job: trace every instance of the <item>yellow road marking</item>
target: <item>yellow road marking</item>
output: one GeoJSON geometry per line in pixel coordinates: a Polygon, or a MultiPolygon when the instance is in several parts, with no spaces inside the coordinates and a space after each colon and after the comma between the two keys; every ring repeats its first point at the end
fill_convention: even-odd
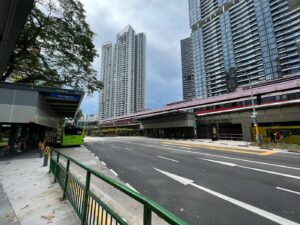
{"type": "Polygon", "coordinates": [[[186,143],[179,142],[173,141],[162,141],[161,144],[177,145],[178,146],[191,147],[196,148],[200,147],[204,147],[212,150],[216,150],[228,152],[242,153],[246,154],[259,155],[265,155],[263,156],[272,155],[278,152],[273,150],[263,151],[257,151],[253,150],[253,151],[241,148],[235,147],[221,147],[208,145],[204,144],[186,143]]]}

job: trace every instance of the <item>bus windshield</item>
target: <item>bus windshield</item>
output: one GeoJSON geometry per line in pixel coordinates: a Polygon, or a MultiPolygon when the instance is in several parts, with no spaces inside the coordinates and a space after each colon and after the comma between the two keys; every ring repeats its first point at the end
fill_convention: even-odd
{"type": "Polygon", "coordinates": [[[81,135],[82,133],[82,128],[70,127],[65,127],[64,132],[65,135],[81,135]]]}

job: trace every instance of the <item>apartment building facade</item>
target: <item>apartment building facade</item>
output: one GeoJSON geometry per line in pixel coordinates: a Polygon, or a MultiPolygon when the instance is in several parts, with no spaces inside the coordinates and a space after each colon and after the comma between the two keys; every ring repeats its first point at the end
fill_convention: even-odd
{"type": "Polygon", "coordinates": [[[193,62],[192,45],[192,41],[190,37],[181,40],[181,54],[182,74],[182,80],[183,98],[184,100],[191,99],[195,97],[195,85],[194,81],[193,62]]]}
{"type": "Polygon", "coordinates": [[[102,45],[101,73],[100,78],[104,85],[103,90],[101,90],[99,98],[99,119],[106,119],[129,114],[142,109],[145,107],[145,90],[146,68],[146,35],[143,33],[136,34],[133,28],[129,25],[117,33],[117,39],[116,44],[109,43],[102,45]]]}
{"type": "Polygon", "coordinates": [[[204,98],[234,91],[239,86],[248,85],[250,80],[253,84],[272,80],[284,77],[300,77],[300,1],[296,0],[189,0],[189,7],[193,60],[193,64],[195,84],[195,97],[204,98]]]}

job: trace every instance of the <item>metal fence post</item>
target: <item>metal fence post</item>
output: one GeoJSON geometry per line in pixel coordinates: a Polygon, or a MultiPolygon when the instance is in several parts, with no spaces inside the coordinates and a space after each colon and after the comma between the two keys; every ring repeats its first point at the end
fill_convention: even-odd
{"type": "Polygon", "coordinates": [[[55,152],[57,153],[57,157],[55,169],[54,180],[54,182],[56,182],[58,175],[58,170],[59,164],[58,166],[59,160],[59,152],[55,152]]]}
{"type": "Polygon", "coordinates": [[[66,197],[67,188],[68,182],[68,175],[70,163],[70,161],[71,160],[67,159],[67,165],[66,170],[65,181],[63,195],[64,200],[66,197]]]}
{"type": "Polygon", "coordinates": [[[144,206],[144,212],[143,225],[151,225],[151,220],[152,218],[151,213],[151,209],[149,209],[145,204],[144,206]]]}
{"type": "Polygon", "coordinates": [[[53,149],[51,149],[50,154],[50,162],[49,169],[49,173],[51,173],[51,164],[53,164],[52,159],[53,153],[53,149]]]}
{"type": "Polygon", "coordinates": [[[90,186],[90,178],[91,176],[90,171],[87,170],[86,179],[86,183],[84,191],[84,196],[82,210],[83,208],[82,219],[82,225],[86,225],[87,223],[87,216],[88,200],[88,193],[90,186]]]}

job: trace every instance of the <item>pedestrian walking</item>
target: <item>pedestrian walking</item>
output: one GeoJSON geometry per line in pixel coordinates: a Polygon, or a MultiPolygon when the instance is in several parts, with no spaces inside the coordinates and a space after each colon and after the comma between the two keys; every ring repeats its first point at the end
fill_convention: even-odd
{"type": "Polygon", "coordinates": [[[270,132],[270,135],[271,143],[275,143],[275,137],[274,132],[270,132]]]}

